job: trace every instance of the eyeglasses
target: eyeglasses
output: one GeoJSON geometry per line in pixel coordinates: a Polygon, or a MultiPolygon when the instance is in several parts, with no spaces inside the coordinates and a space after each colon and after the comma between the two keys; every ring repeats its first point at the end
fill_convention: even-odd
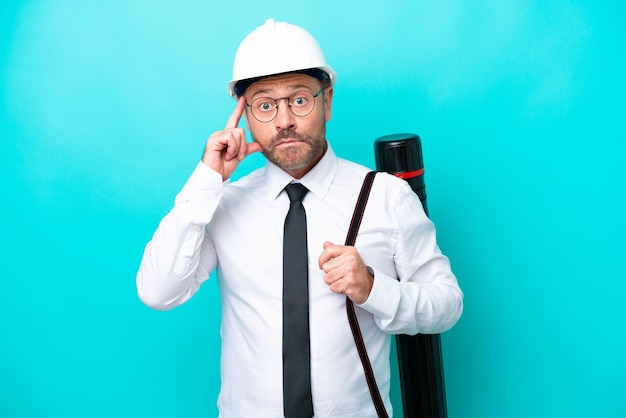
{"type": "Polygon", "coordinates": [[[313,110],[315,106],[315,100],[326,88],[322,88],[316,95],[306,90],[296,91],[289,96],[275,99],[270,97],[260,97],[253,100],[250,104],[246,103],[255,119],[262,123],[267,123],[272,121],[278,114],[278,101],[283,100],[287,100],[287,106],[294,116],[304,117],[310,114],[313,110]]]}

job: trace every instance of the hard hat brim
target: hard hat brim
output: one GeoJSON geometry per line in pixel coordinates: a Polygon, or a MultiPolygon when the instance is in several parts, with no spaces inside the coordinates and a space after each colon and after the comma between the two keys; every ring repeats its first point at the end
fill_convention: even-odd
{"type": "Polygon", "coordinates": [[[328,81],[332,87],[334,84],[334,71],[328,67],[325,69],[317,68],[313,68],[291,71],[283,73],[262,76],[241,80],[234,80],[228,83],[229,94],[233,97],[236,98],[240,97],[249,86],[255,82],[268,77],[277,76],[287,74],[302,74],[307,75],[322,81],[328,81]],[[328,73],[330,69],[331,74],[328,73]]]}

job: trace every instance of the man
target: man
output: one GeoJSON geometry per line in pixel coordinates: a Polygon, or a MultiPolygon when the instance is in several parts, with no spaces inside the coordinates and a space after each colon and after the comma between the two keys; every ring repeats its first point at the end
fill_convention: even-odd
{"type": "Polygon", "coordinates": [[[405,181],[381,172],[376,176],[355,247],[342,246],[367,168],[336,157],[326,138],[326,123],[331,117],[335,76],[312,35],[297,26],[269,20],[246,37],[237,51],[229,91],[238,102],[224,130],[213,133],[206,143],[203,157],[146,247],[137,278],[138,293],[144,304],[163,311],[180,305],[189,300],[216,267],[222,307],[222,327],[221,389],[218,404],[222,417],[276,417],[280,416],[371,417],[376,415],[345,312],[346,296],[354,303],[375,377],[387,411],[391,414],[390,391],[390,334],[441,333],[455,324],[461,314],[463,296],[447,259],[437,247],[433,224],[428,220],[418,199],[405,181]],[[297,199],[306,216],[306,231],[295,235],[304,237],[308,250],[306,300],[292,308],[283,286],[289,286],[291,276],[285,275],[292,257],[282,256],[293,248],[282,240],[288,236],[285,216],[289,217],[291,193],[284,189],[293,182],[305,186],[304,197],[297,199]],[[285,339],[307,330],[306,365],[297,369],[306,369],[306,387],[296,402],[289,399],[296,385],[290,382],[282,359],[290,356],[285,339]],[[233,183],[227,181],[243,158],[260,151],[268,160],[266,166],[233,183]],[[303,304],[308,312],[308,324],[283,332],[283,322],[289,322],[303,304]],[[253,141],[246,142],[245,131],[237,127],[243,114],[253,141]],[[290,401],[305,412],[290,412],[290,401]]]}

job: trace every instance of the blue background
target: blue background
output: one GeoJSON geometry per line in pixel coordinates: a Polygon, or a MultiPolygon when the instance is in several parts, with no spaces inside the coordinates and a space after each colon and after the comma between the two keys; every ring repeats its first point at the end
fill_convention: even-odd
{"type": "MultiPolygon", "coordinates": [[[[437,224],[441,248],[448,254],[466,296],[464,315],[455,328],[442,335],[449,416],[454,417],[626,417],[624,382],[626,375],[624,234],[625,88],[624,3],[607,1],[320,1],[296,5],[292,2],[120,1],[4,1],[0,7],[0,166],[2,206],[0,249],[0,417],[215,417],[219,378],[219,303],[214,281],[209,281],[192,301],[168,313],[150,311],[137,300],[134,279],[144,246],[199,159],[208,134],[223,127],[235,104],[225,91],[237,45],[247,33],[270,17],[302,25],[316,36],[339,76],[328,137],[339,155],[374,167],[373,142],[379,136],[401,132],[417,132],[423,140],[430,214],[437,224]]],[[[261,156],[246,159],[237,176],[263,163],[261,156]]]]}

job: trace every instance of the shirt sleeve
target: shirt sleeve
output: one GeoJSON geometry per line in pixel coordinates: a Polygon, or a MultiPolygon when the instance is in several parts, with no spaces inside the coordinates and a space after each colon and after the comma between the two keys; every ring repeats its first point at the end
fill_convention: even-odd
{"type": "Polygon", "coordinates": [[[453,273],[448,259],[440,250],[437,244],[434,224],[428,219],[419,200],[407,184],[402,187],[394,204],[392,219],[398,232],[394,250],[394,264],[398,277],[391,277],[372,266],[374,273],[374,284],[368,299],[359,306],[373,314],[376,324],[384,331],[396,334],[432,334],[444,332],[450,328],[458,321],[463,309],[463,294],[453,273]]]}
{"type": "Polygon", "coordinates": [[[210,222],[223,194],[223,184],[221,175],[200,162],[181,191],[176,197],[173,209],[163,218],[153,236],[146,246],[136,278],[137,291],[142,302],[152,308],[159,310],[167,310],[180,305],[189,300],[209,276],[217,262],[214,246],[205,233],[205,226],[210,222]]]}

